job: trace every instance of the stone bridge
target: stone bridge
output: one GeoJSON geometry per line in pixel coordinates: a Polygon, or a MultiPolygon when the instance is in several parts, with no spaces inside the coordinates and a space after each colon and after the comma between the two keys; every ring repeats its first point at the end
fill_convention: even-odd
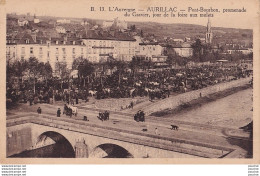
{"type": "Polygon", "coordinates": [[[148,157],[155,158],[192,158],[197,157],[214,158],[221,157],[233,151],[232,148],[217,146],[179,139],[152,135],[130,131],[111,128],[73,119],[64,119],[47,116],[28,115],[23,117],[21,116],[13,117],[7,120],[7,157],[20,153],[26,150],[32,150],[56,143],[59,143],[66,147],[67,155],[62,157],[68,157],[101,158],[106,157],[129,158],[144,158],[148,157]]]}

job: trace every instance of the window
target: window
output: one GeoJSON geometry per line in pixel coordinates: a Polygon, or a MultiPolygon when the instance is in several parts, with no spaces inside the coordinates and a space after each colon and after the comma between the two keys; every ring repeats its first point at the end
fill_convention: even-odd
{"type": "Polygon", "coordinates": [[[81,54],[83,54],[83,48],[81,48],[81,54]]]}
{"type": "Polygon", "coordinates": [[[56,54],[60,53],[59,52],[59,48],[56,48],[56,54]]]}
{"type": "Polygon", "coordinates": [[[58,39],[56,42],[56,45],[58,45],[59,41],[58,43],[58,39]]]}
{"type": "Polygon", "coordinates": [[[66,54],[66,49],[64,48],[62,48],[63,54],[66,54]]]}
{"type": "Polygon", "coordinates": [[[75,45],[75,41],[73,41],[73,45],[75,45]]]}
{"type": "Polygon", "coordinates": [[[47,52],[47,56],[49,59],[50,55],[50,51],[47,52]]]}
{"type": "Polygon", "coordinates": [[[29,39],[26,39],[25,42],[27,44],[29,44],[29,39]]]}
{"type": "Polygon", "coordinates": [[[33,47],[30,47],[30,54],[33,54],[33,47]]]}
{"type": "Polygon", "coordinates": [[[75,54],[75,48],[73,48],[72,51],[73,54],[75,54]]]}
{"type": "Polygon", "coordinates": [[[102,46],[102,41],[100,41],[99,44],[99,46],[102,46]]]}

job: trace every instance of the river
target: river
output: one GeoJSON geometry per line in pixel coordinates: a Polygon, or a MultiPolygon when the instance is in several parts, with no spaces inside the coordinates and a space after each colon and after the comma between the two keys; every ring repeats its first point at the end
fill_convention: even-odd
{"type": "Polygon", "coordinates": [[[172,118],[178,120],[204,124],[208,124],[218,126],[237,128],[246,125],[253,120],[253,113],[252,109],[253,105],[253,90],[250,88],[245,90],[240,91],[221,99],[205,104],[198,108],[178,114],[174,115],[169,115],[165,118],[172,118]]]}

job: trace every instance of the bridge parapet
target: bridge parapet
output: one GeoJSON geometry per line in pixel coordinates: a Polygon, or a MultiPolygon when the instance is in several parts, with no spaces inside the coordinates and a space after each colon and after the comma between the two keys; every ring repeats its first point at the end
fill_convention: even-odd
{"type": "Polygon", "coordinates": [[[33,138],[34,143],[36,142],[38,137],[47,130],[55,131],[63,135],[74,147],[80,145],[77,145],[77,140],[83,138],[86,142],[88,148],[84,148],[90,152],[87,154],[81,153],[77,156],[89,156],[89,153],[94,150],[95,147],[100,145],[105,142],[112,143],[122,146],[127,149],[134,153],[134,157],[138,156],[139,157],[146,155],[148,152],[140,154],[136,151],[139,147],[143,150],[142,152],[153,149],[161,150],[165,151],[169,151],[195,156],[215,158],[232,151],[234,149],[225,147],[185,140],[177,138],[172,138],[160,136],[122,129],[108,127],[100,125],[92,124],[82,121],[70,119],[63,119],[54,117],[46,116],[40,116],[42,117],[37,116],[24,117],[15,119],[7,120],[7,127],[30,123],[35,125],[39,128],[34,128],[33,133],[34,133],[33,138]]]}

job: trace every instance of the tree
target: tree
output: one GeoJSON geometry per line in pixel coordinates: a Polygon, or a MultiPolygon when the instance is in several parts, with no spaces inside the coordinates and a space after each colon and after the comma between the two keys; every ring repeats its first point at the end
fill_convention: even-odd
{"type": "Polygon", "coordinates": [[[124,72],[127,67],[127,66],[126,62],[122,61],[116,61],[115,65],[116,63],[116,67],[118,72],[118,77],[119,75],[118,80],[118,86],[120,86],[121,80],[121,76],[124,72]]]}
{"type": "Polygon", "coordinates": [[[16,77],[20,78],[19,79],[20,81],[23,76],[25,71],[26,71],[28,64],[29,63],[25,60],[23,59],[19,60],[21,61],[17,60],[13,63],[9,63],[8,61],[7,66],[7,78],[16,77]]]}
{"type": "Polygon", "coordinates": [[[80,80],[80,83],[83,78],[83,85],[85,88],[86,82],[86,78],[90,76],[95,70],[94,65],[91,63],[86,59],[80,58],[76,58],[78,59],[75,59],[72,65],[72,69],[74,70],[78,70],[78,76],[80,80]]]}
{"type": "Polygon", "coordinates": [[[82,61],[78,67],[79,78],[83,78],[84,80],[84,84],[83,84],[85,88],[85,84],[86,80],[85,79],[91,75],[95,70],[94,66],[89,61],[88,63],[88,59],[87,61],[86,59],[82,61]]]}
{"type": "Polygon", "coordinates": [[[52,70],[51,66],[49,62],[45,63],[41,62],[39,65],[39,68],[41,76],[44,78],[46,86],[47,86],[48,81],[47,80],[52,77],[52,70]]]}
{"type": "Polygon", "coordinates": [[[67,67],[67,63],[65,62],[56,62],[55,67],[57,69],[55,69],[58,73],[59,76],[61,80],[61,89],[63,89],[63,82],[67,79],[69,79],[70,73],[70,71],[67,67]]]}
{"type": "Polygon", "coordinates": [[[142,37],[144,37],[143,30],[141,30],[140,35],[142,37]]]}
{"type": "Polygon", "coordinates": [[[136,26],[135,25],[131,25],[130,28],[131,31],[135,31],[136,30],[136,26]]]}
{"type": "Polygon", "coordinates": [[[40,73],[39,65],[39,61],[34,57],[30,57],[28,63],[28,73],[31,81],[31,77],[33,80],[33,90],[34,94],[36,92],[35,87],[36,82],[36,78],[39,77],[40,73]]]}
{"type": "Polygon", "coordinates": [[[193,51],[193,55],[194,59],[198,61],[202,61],[203,49],[203,45],[201,43],[200,39],[197,39],[195,43],[193,44],[192,45],[193,51]]]}
{"type": "Polygon", "coordinates": [[[137,57],[133,56],[132,60],[129,64],[129,68],[131,69],[134,79],[135,79],[135,75],[138,68],[139,70],[140,66],[140,61],[141,60],[137,59],[137,57]]]}
{"type": "Polygon", "coordinates": [[[166,62],[168,65],[172,65],[176,63],[176,59],[175,58],[177,57],[171,54],[170,55],[166,55],[168,56],[166,62]]]}
{"type": "Polygon", "coordinates": [[[165,50],[164,51],[164,55],[167,56],[168,56],[166,62],[167,64],[172,65],[176,63],[176,59],[178,56],[176,52],[171,45],[167,45],[165,50]]]}

